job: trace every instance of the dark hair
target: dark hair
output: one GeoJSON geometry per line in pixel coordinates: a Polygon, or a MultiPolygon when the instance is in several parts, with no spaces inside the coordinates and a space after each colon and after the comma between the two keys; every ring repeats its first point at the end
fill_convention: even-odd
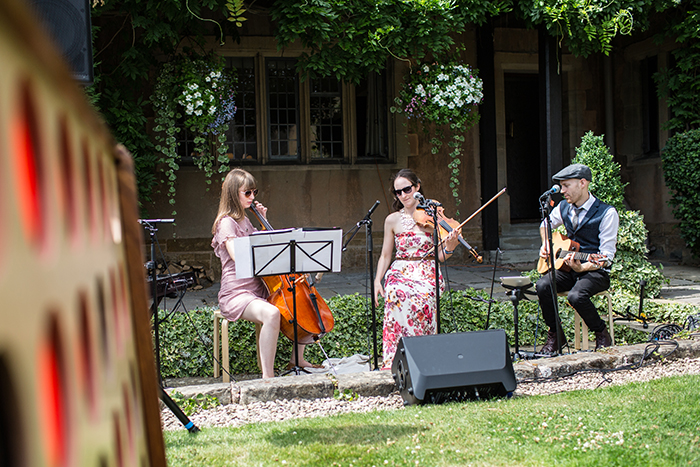
{"type": "MultiPolygon", "coordinates": [[[[391,177],[391,186],[390,191],[394,199],[392,205],[393,211],[398,211],[403,208],[403,205],[396,196],[394,192],[394,181],[398,178],[404,178],[410,181],[414,187],[422,183],[416,174],[410,169],[405,168],[400,170],[391,177]]],[[[422,187],[418,191],[422,193],[422,187]]]]}

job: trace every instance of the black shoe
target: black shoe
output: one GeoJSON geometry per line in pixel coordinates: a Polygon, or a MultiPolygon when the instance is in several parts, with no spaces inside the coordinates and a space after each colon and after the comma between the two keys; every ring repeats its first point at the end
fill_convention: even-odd
{"type": "Polygon", "coordinates": [[[596,341],[596,345],[595,350],[597,351],[602,348],[609,347],[612,345],[612,339],[606,327],[603,331],[595,332],[596,341]]]}
{"type": "Polygon", "coordinates": [[[557,335],[556,331],[549,330],[547,334],[547,339],[544,345],[541,349],[541,353],[550,355],[555,354],[560,352],[562,345],[563,338],[557,339],[557,335]]]}

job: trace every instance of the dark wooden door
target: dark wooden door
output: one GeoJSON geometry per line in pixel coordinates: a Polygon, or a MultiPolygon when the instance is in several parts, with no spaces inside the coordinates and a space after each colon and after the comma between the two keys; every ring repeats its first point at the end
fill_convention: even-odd
{"type": "Polygon", "coordinates": [[[539,93],[538,74],[532,74],[506,73],[504,77],[505,95],[506,141],[507,185],[510,196],[510,206],[511,222],[516,223],[540,220],[539,205],[538,201],[540,194],[540,156],[539,93]]]}

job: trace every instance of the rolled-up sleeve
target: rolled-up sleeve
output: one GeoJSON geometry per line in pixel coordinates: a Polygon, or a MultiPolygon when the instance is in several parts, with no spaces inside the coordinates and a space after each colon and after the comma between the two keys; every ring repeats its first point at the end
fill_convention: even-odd
{"type": "Polygon", "coordinates": [[[606,212],[601,221],[599,238],[600,246],[600,253],[604,255],[612,262],[616,253],[616,248],[617,236],[619,225],[619,215],[616,209],[611,207],[606,212]]]}

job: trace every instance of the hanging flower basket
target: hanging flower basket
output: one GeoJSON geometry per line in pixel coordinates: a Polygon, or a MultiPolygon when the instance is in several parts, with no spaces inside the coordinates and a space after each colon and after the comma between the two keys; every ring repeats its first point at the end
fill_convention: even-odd
{"type": "Polygon", "coordinates": [[[448,166],[451,170],[450,186],[457,206],[461,203],[458,192],[460,156],[465,133],[479,121],[478,106],[483,101],[483,82],[472,68],[458,61],[450,61],[441,63],[423,64],[411,70],[398,96],[395,100],[396,106],[391,108],[392,112],[403,114],[410,120],[418,120],[426,134],[435,134],[431,140],[431,152],[435,155],[443,144],[445,126],[451,133],[451,140],[448,144],[452,149],[450,155],[452,159],[448,166]]]}
{"type": "Polygon", "coordinates": [[[214,54],[206,56],[181,56],[163,65],[157,79],[155,89],[151,99],[155,113],[157,149],[160,154],[160,160],[164,165],[170,203],[174,205],[176,172],[179,168],[179,163],[177,135],[183,126],[192,134],[194,147],[193,154],[195,162],[206,173],[207,183],[211,183],[212,175],[216,172],[220,173],[227,172],[229,159],[226,154],[226,133],[229,123],[234,117],[236,110],[234,95],[235,76],[231,70],[225,69],[223,58],[214,54]]]}

